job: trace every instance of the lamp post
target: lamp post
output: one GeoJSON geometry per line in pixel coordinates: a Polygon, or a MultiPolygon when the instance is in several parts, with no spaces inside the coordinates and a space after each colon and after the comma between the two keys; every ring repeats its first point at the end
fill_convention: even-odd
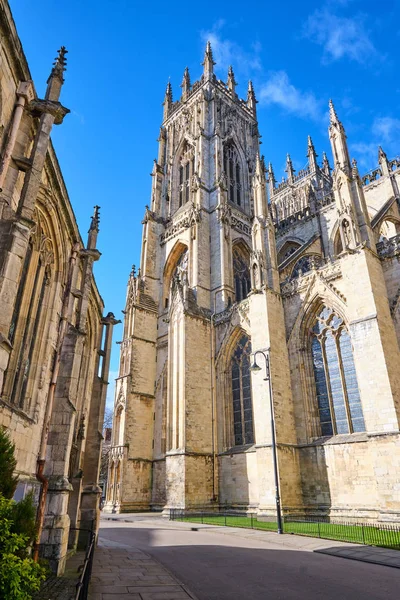
{"type": "Polygon", "coordinates": [[[274,414],[271,376],[269,350],[267,355],[263,350],[259,350],[253,353],[253,363],[249,369],[253,372],[261,371],[261,367],[256,363],[256,357],[259,353],[265,358],[266,374],[264,381],[268,381],[269,385],[270,410],[271,416],[271,431],[272,447],[275,485],[275,495],[277,519],[277,530],[278,534],[283,534],[283,527],[281,511],[281,507],[279,487],[276,438],[274,414]]]}

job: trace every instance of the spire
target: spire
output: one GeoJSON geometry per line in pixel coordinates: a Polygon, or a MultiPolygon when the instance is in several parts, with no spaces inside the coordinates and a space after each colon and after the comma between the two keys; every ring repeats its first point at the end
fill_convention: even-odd
{"type": "Polygon", "coordinates": [[[253,85],[251,80],[250,79],[248,83],[247,100],[247,105],[249,109],[253,112],[254,116],[256,115],[256,105],[258,101],[256,99],[254,90],[253,85]]]}
{"type": "Polygon", "coordinates": [[[272,197],[274,195],[275,185],[276,182],[272,165],[270,162],[268,165],[268,178],[270,197],[272,197]]]}
{"type": "Polygon", "coordinates": [[[260,177],[264,176],[264,172],[261,158],[259,153],[258,151],[256,155],[255,174],[256,176],[260,177]]]}
{"type": "Polygon", "coordinates": [[[358,166],[357,167],[357,162],[355,158],[353,158],[352,161],[352,172],[353,178],[355,178],[359,177],[358,166]]]}
{"type": "Polygon", "coordinates": [[[203,74],[204,74],[204,79],[209,80],[213,79],[213,68],[216,63],[214,62],[213,57],[210,41],[208,41],[206,47],[206,49],[203,63],[202,64],[204,68],[203,74]]]}
{"type": "Polygon", "coordinates": [[[330,167],[329,161],[325,152],[324,150],[323,155],[323,162],[322,169],[324,173],[327,177],[330,177],[331,168],[330,167]]]}
{"type": "Polygon", "coordinates": [[[337,123],[339,124],[340,122],[337,115],[332,99],[330,99],[329,102],[329,111],[330,123],[331,125],[337,123]]]}
{"type": "Polygon", "coordinates": [[[285,170],[288,176],[288,183],[291,184],[293,183],[294,179],[294,171],[293,166],[290,155],[288,153],[287,155],[286,164],[286,168],[285,170]]]}
{"type": "Polygon", "coordinates": [[[166,132],[165,128],[161,126],[159,136],[157,140],[159,144],[158,157],[158,164],[162,167],[164,167],[165,161],[166,139],[166,132]]]}
{"type": "Polygon", "coordinates": [[[67,52],[68,52],[64,46],[60,46],[62,47],[58,50],[58,54],[55,60],[49,77],[47,81],[47,87],[45,99],[52,101],[57,102],[59,99],[61,88],[64,82],[64,73],[66,69],[66,56],[67,52]]]}
{"type": "Polygon", "coordinates": [[[88,237],[87,248],[91,250],[96,249],[97,237],[99,232],[100,212],[99,214],[100,208],[97,204],[94,208],[94,212],[91,221],[90,227],[88,233],[88,237]]]}
{"type": "Polygon", "coordinates": [[[231,65],[228,70],[228,75],[227,86],[231,93],[234,98],[236,95],[235,88],[237,84],[235,80],[234,73],[231,65]]]}
{"type": "Polygon", "coordinates": [[[346,136],[344,128],[338,117],[332,101],[331,99],[329,102],[329,112],[330,118],[329,135],[332,148],[332,152],[334,159],[334,164],[335,170],[339,168],[343,170],[348,175],[350,175],[351,168],[346,136]]]}
{"type": "Polygon", "coordinates": [[[182,88],[182,101],[186,101],[187,98],[190,91],[191,86],[190,79],[189,71],[188,67],[186,67],[184,73],[182,83],[180,87],[182,88]]]}
{"type": "Polygon", "coordinates": [[[164,107],[163,116],[165,121],[168,117],[169,111],[171,107],[173,102],[172,87],[170,81],[168,81],[164,98],[163,107],[164,107]]]}
{"type": "Polygon", "coordinates": [[[381,168],[382,174],[382,176],[386,176],[390,174],[390,168],[386,153],[383,150],[381,146],[379,146],[378,153],[378,162],[381,168]]]}
{"type": "Polygon", "coordinates": [[[312,172],[317,170],[317,156],[310,134],[308,137],[308,147],[307,156],[309,161],[309,165],[310,169],[312,172]]]}
{"type": "Polygon", "coordinates": [[[265,171],[263,165],[263,160],[260,155],[257,151],[255,164],[254,179],[253,183],[254,187],[254,212],[255,216],[260,217],[266,216],[267,212],[267,200],[265,186],[265,171]]]}

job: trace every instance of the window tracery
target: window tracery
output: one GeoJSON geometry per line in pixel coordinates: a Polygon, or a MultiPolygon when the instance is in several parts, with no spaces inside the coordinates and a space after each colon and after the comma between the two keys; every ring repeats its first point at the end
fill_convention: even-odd
{"type": "Polygon", "coordinates": [[[243,254],[236,249],[233,252],[233,271],[234,275],[235,297],[236,301],[239,302],[247,297],[247,296],[251,290],[251,283],[249,265],[243,254]]]}
{"type": "Polygon", "coordinates": [[[190,185],[191,179],[195,172],[194,163],[194,149],[189,143],[185,143],[179,162],[179,208],[189,201],[190,197],[190,185]]]}
{"type": "Polygon", "coordinates": [[[318,255],[314,255],[305,255],[300,258],[296,263],[292,272],[291,279],[297,277],[310,271],[314,268],[319,268],[321,265],[321,257],[318,255]]]}
{"type": "Polygon", "coordinates": [[[242,175],[239,155],[233,143],[229,143],[224,146],[224,170],[226,177],[228,196],[229,201],[240,206],[243,204],[242,191],[242,175]]]}
{"type": "Polygon", "coordinates": [[[319,312],[312,330],[311,350],[320,424],[322,435],[329,435],[342,434],[365,431],[365,425],[359,392],[350,336],[341,318],[336,315],[331,309],[325,307],[319,312]]]}
{"type": "Polygon", "coordinates": [[[231,361],[231,371],[232,391],[233,413],[234,441],[234,445],[242,445],[254,443],[253,415],[251,391],[250,366],[251,343],[247,335],[243,335],[240,339],[234,351],[231,361]]]}

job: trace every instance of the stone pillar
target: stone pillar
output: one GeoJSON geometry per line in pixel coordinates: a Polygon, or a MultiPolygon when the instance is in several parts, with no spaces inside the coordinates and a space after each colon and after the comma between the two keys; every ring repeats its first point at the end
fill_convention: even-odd
{"type": "MultiPolygon", "coordinates": [[[[121,321],[115,319],[113,313],[109,313],[102,321],[105,331],[104,348],[100,351],[103,358],[101,376],[95,375],[88,418],[84,461],[83,468],[83,485],[80,508],[80,529],[94,529],[97,533],[99,526],[99,502],[101,495],[101,489],[98,482],[100,468],[102,444],[103,438],[102,433],[110,363],[113,327],[121,321]]],[[[79,544],[85,548],[88,535],[84,532],[79,538],[79,544]]]]}
{"type": "MultiPolygon", "coordinates": [[[[293,409],[289,363],[286,340],[282,300],[279,293],[267,288],[261,293],[252,293],[249,297],[252,347],[253,352],[260,350],[269,351],[277,447],[278,451],[278,465],[282,508],[284,512],[299,512],[302,505],[300,472],[293,409]]],[[[265,365],[261,356],[256,358],[263,372],[252,373],[252,391],[259,487],[259,513],[264,514],[275,515],[275,489],[272,452],[270,403],[268,382],[264,380],[265,365]]]]}

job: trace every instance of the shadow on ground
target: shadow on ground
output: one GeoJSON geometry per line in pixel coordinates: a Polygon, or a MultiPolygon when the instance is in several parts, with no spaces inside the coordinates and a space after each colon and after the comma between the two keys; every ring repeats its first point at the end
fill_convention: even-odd
{"type": "Polygon", "coordinates": [[[400,570],[301,550],[288,549],[281,546],[271,547],[267,542],[218,533],[215,529],[211,532],[176,530],[172,528],[147,528],[138,523],[134,528],[123,525],[116,527],[111,523],[100,530],[100,544],[113,549],[113,556],[120,549],[137,548],[149,554],[157,560],[201,600],[299,600],[303,599],[340,600],[394,600],[399,598],[400,580],[400,570]]]}

